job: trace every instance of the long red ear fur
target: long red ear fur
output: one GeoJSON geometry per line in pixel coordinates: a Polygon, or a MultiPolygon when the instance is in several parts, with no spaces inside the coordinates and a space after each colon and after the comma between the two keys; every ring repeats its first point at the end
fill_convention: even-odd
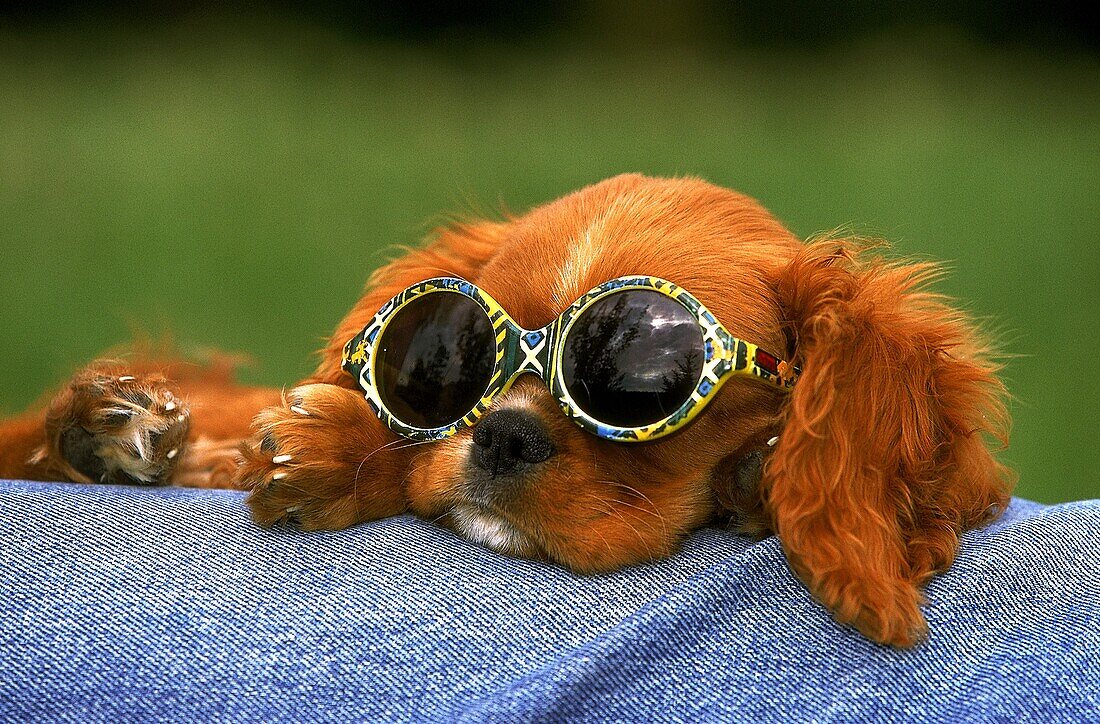
{"type": "Polygon", "coordinates": [[[1003,391],[988,349],[971,323],[942,297],[924,288],[939,273],[933,264],[890,263],[879,258],[865,259],[857,242],[823,241],[806,245],[780,273],[776,292],[792,326],[796,360],[804,370],[789,399],[784,427],[764,476],[767,506],[792,567],[841,622],[849,623],[874,640],[899,646],[913,645],[926,635],[920,588],[931,575],[953,562],[961,532],[992,517],[1007,504],[1013,478],[988,449],[989,437],[1006,444],[1008,424],[1003,391]]]}

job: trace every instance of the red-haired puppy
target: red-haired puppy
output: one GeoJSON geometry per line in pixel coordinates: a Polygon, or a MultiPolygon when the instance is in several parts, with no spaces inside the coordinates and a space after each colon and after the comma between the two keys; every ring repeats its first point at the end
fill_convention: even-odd
{"type": "Polygon", "coordinates": [[[801,242],[752,199],[698,180],[624,175],[598,183],[508,221],[469,223],[445,229],[373,275],[364,294],[337,327],[314,374],[287,393],[236,385],[222,367],[199,368],[171,359],[94,363],[44,407],[0,425],[0,475],[47,480],[234,487],[246,490],[255,522],[331,530],[410,511],[506,554],[550,559],[579,572],[605,571],[670,555],[690,531],[722,520],[751,535],[777,534],[793,569],[836,618],[880,642],[907,647],[922,638],[921,588],[934,573],[952,564],[962,531],[994,517],[1008,501],[1011,475],[990,454],[989,443],[1007,436],[1003,389],[980,334],[947,300],[925,289],[935,267],[885,261],[850,241],[801,242]],[[454,294],[432,294],[433,306],[409,303],[438,277],[450,277],[454,294]],[[604,283],[626,277],[635,293],[616,297],[604,283]],[[603,284],[607,294],[585,297],[603,284]]]}

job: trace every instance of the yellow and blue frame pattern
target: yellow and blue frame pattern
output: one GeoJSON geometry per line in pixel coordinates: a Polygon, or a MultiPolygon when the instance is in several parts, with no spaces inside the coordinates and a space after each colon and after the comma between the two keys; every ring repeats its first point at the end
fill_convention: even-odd
{"type": "Polygon", "coordinates": [[[587,292],[547,326],[533,331],[521,328],[493,298],[471,282],[451,277],[432,278],[410,286],[384,304],[368,325],[343,346],[342,368],[356,379],[374,413],[394,432],[413,440],[435,440],[449,437],[464,427],[473,426],[497,397],[507,391],[520,375],[531,373],[543,379],[566,415],[587,431],[607,440],[638,442],[656,439],[677,431],[697,416],[731,376],[751,376],[784,389],[792,387],[800,371],[753,344],[732,336],[693,295],[673,283],[653,276],[635,275],[611,279],[587,292]],[[668,417],[647,426],[626,428],[608,425],[586,414],[571,398],[560,373],[564,345],[559,343],[568,335],[573,323],[590,305],[606,296],[632,289],[652,290],[677,301],[695,316],[703,338],[704,358],[701,374],[690,397],[668,417]],[[476,406],[460,419],[442,427],[428,429],[411,426],[393,416],[386,407],[374,382],[376,375],[372,362],[385,328],[399,310],[416,298],[433,293],[456,293],[474,300],[485,312],[494,329],[496,345],[495,366],[489,383],[476,406]]]}

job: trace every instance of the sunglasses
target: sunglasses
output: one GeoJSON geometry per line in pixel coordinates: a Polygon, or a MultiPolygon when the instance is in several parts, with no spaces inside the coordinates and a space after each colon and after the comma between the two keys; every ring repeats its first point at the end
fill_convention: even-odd
{"type": "Polygon", "coordinates": [[[800,371],[753,344],[732,336],[695,297],[671,282],[651,276],[624,276],[605,282],[585,294],[545,328],[524,330],[485,292],[466,280],[448,277],[434,278],[412,285],[385,303],[366,327],[343,347],[342,368],[357,380],[375,414],[395,433],[414,440],[439,440],[475,423],[521,374],[532,373],[544,380],[567,416],[588,431],[604,439],[633,442],[657,439],[683,427],[702,411],[723,384],[735,375],[753,377],[782,389],[791,388],[800,371]]]}

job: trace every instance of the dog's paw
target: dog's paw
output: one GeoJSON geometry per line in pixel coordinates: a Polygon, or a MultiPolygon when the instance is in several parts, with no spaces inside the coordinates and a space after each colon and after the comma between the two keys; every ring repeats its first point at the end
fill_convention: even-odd
{"type": "Polygon", "coordinates": [[[80,374],[51,402],[46,418],[47,444],[34,455],[40,460],[50,459],[51,464],[72,479],[82,482],[147,485],[166,484],[177,462],[183,454],[190,423],[188,406],[173,394],[166,379],[158,374],[135,375],[114,373],[92,368],[80,374]]]}
{"type": "Polygon", "coordinates": [[[254,436],[240,446],[243,460],[237,469],[235,487],[251,491],[247,499],[254,521],[261,526],[289,525],[308,530],[345,528],[359,521],[359,515],[354,496],[355,486],[363,470],[352,467],[360,462],[356,428],[371,421],[364,416],[370,412],[360,394],[332,385],[312,384],[295,388],[284,399],[282,404],[262,410],[253,422],[254,436]]]}

